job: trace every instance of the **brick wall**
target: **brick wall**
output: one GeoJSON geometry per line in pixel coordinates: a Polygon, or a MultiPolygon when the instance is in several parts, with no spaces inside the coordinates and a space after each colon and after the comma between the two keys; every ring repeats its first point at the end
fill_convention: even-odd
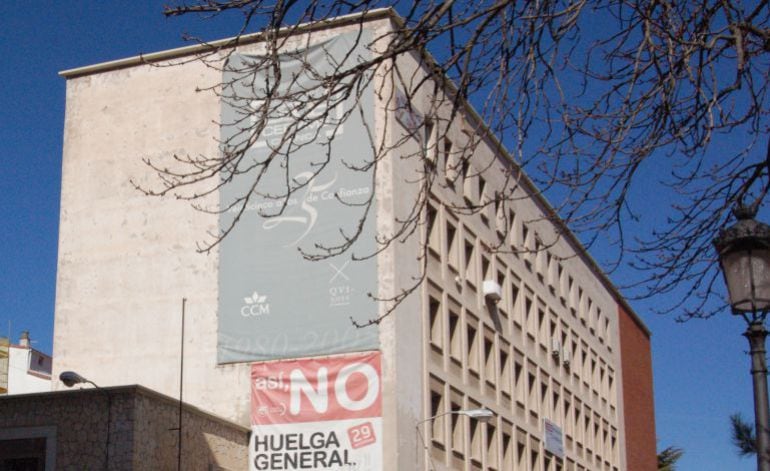
{"type": "Polygon", "coordinates": [[[656,443],[654,413],[653,382],[650,337],[646,330],[623,307],[619,306],[620,349],[622,370],[622,382],[625,428],[626,464],[628,471],[657,471],[656,443]]]}

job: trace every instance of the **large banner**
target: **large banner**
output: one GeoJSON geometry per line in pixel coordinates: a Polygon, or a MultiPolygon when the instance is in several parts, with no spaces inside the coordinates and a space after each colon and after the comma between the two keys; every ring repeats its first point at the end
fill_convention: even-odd
{"type": "Polygon", "coordinates": [[[322,358],[274,361],[253,364],[251,376],[251,411],[252,433],[249,446],[249,469],[253,471],[274,470],[382,471],[381,384],[381,368],[379,351],[322,358]]]}
{"type": "MultiPolygon", "coordinates": [[[[219,258],[218,362],[223,363],[254,361],[372,350],[379,348],[377,327],[356,328],[352,321],[363,323],[376,315],[377,305],[368,295],[377,291],[376,257],[357,261],[375,252],[375,207],[365,205],[373,198],[373,173],[360,169],[372,161],[370,133],[373,128],[373,94],[370,86],[358,85],[353,96],[341,98],[332,94],[321,100],[311,99],[324,75],[355,66],[372,54],[365,47],[370,41],[368,32],[355,32],[282,55],[280,80],[276,79],[273,68],[261,73],[258,56],[232,54],[223,77],[221,134],[224,153],[246,146],[245,158],[223,170],[223,179],[232,178],[219,192],[221,209],[250,194],[248,205],[232,231],[220,243],[219,258]],[[251,136],[248,130],[255,118],[249,112],[265,107],[265,87],[277,85],[283,101],[269,100],[270,115],[260,136],[251,136]],[[313,261],[305,260],[301,253],[329,254],[319,247],[334,247],[356,232],[365,213],[368,221],[352,249],[336,256],[313,261]],[[265,170],[258,188],[251,188],[257,175],[265,170]],[[295,137],[290,143],[284,140],[287,133],[295,137]],[[287,186],[297,190],[287,197],[287,186]]],[[[237,214],[237,207],[220,215],[220,229],[226,230],[237,214]]]]}

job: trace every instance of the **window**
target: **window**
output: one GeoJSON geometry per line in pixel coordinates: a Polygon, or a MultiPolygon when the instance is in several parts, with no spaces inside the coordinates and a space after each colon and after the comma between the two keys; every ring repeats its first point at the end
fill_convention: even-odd
{"type": "Polygon", "coordinates": [[[520,249],[525,251],[528,247],[528,242],[529,230],[526,224],[522,224],[522,236],[520,242],[520,249]]]}
{"type": "MultiPolygon", "coordinates": [[[[435,378],[431,377],[430,385],[431,389],[431,404],[430,402],[431,417],[437,416],[445,412],[444,391],[444,384],[435,378]]],[[[444,420],[447,416],[440,416],[428,422],[430,425],[431,439],[434,445],[443,449],[445,443],[444,420]]]]}
{"type": "Polygon", "coordinates": [[[479,361],[478,326],[477,321],[472,321],[469,319],[466,326],[467,340],[466,347],[467,345],[467,367],[469,371],[474,377],[478,379],[480,370],[479,361]]]}
{"type": "Polygon", "coordinates": [[[443,159],[445,167],[444,168],[445,179],[449,184],[454,185],[458,177],[458,171],[456,159],[454,158],[453,151],[453,144],[451,140],[447,138],[443,138],[443,159]]]}
{"type": "Polygon", "coordinates": [[[486,426],[486,453],[487,465],[489,469],[497,469],[498,463],[497,428],[493,424],[487,423],[486,426]]]}
{"type": "Polygon", "coordinates": [[[546,313],[543,307],[537,307],[537,331],[536,335],[539,342],[542,347],[547,349],[547,330],[546,313]]]}
{"type": "Polygon", "coordinates": [[[485,256],[481,256],[482,263],[481,268],[482,270],[483,280],[494,280],[493,275],[491,271],[491,267],[490,260],[485,256]]]}
{"type": "Polygon", "coordinates": [[[551,406],[551,417],[556,418],[561,418],[561,403],[560,388],[559,384],[554,382],[552,386],[553,386],[551,406]]]}
{"type": "Polygon", "coordinates": [[[439,352],[443,351],[443,320],[441,304],[437,299],[430,295],[429,300],[429,316],[430,338],[430,344],[432,348],[439,352]]]}
{"type": "Polygon", "coordinates": [[[57,433],[55,426],[37,426],[33,427],[6,427],[0,428],[0,470],[39,470],[56,468],[56,459],[55,446],[57,433]]]}
{"type": "MultiPolygon", "coordinates": [[[[482,455],[482,448],[483,444],[482,437],[482,429],[481,422],[475,418],[469,418],[470,436],[470,455],[472,460],[479,464],[481,463],[482,455]]],[[[475,409],[480,407],[480,405],[474,404],[469,404],[470,408],[475,409]]]]}
{"type": "Polygon", "coordinates": [[[495,227],[498,238],[501,244],[504,242],[504,237],[509,224],[506,219],[506,215],[505,206],[503,202],[503,196],[498,196],[495,200],[494,204],[495,220],[495,227]]]}
{"type": "Polygon", "coordinates": [[[589,379],[590,381],[589,356],[589,350],[587,344],[581,341],[581,347],[582,357],[581,361],[582,369],[582,377],[584,385],[587,389],[590,388],[589,379]]]}
{"type": "Polygon", "coordinates": [[[43,470],[46,466],[46,453],[47,439],[44,437],[36,437],[34,438],[25,438],[4,440],[0,440],[0,470],[43,470]]]}
{"type": "Polygon", "coordinates": [[[493,200],[487,194],[487,182],[483,177],[479,176],[479,203],[483,206],[480,211],[480,215],[482,223],[489,228],[489,224],[490,202],[493,200]]]}
{"type": "Polygon", "coordinates": [[[516,446],[517,464],[517,470],[519,469],[523,470],[530,469],[534,469],[528,467],[526,462],[527,458],[526,453],[526,434],[522,431],[517,431],[517,442],[516,446]]]}
{"type": "Polygon", "coordinates": [[[550,343],[549,347],[551,348],[550,355],[552,359],[553,359],[557,366],[561,355],[561,347],[563,344],[559,342],[560,338],[557,329],[557,323],[553,320],[556,316],[549,316],[551,320],[549,322],[548,338],[550,343]]]}
{"type": "MultiPolygon", "coordinates": [[[[504,266],[503,269],[497,272],[497,280],[498,284],[501,288],[502,296],[497,305],[498,313],[501,318],[502,326],[502,332],[508,334],[510,328],[508,322],[509,314],[508,316],[509,308],[508,303],[510,298],[509,293],[511,288],[508,286],[505,268],[504,266]]],[[[498,260],[498,266],[502,265],[498,260]]]]}
{"type": "Polygon", "coordinates": [[[535,269],[537,277],[540,283],[544,283],[545,277],[547,270],[547,266],[546,251],[538,235],[535,234],[536,241],[535,242],[535,269]]]}
{"type": "Polygon", "coordinates": [[[505,397],[510,398],[511,394],[511,366],[509,363],[510,356],[508,352],[509,346],[506,342],[501,340],[500,343],[498,365],[499,363],[499,380],[501,392],[505,397]]]}
{"type": "Polygon", "coordinates": [[[435,128],[433,120],[426,118],[423,125],[423,136],[420,137],[423,145],[423,157],[427,160],[433,162],[435,166],[436,153],[434,132],[435,128]]]}
{"type": "Polygon", "coordinates": [[[574,407],[574,418],[573,422],[575,429],[575,439],[579,444],[583,444],[582,421],[582,412],[581,410],[582,406],[581,401],[576,399],[574,407]]]}
{"type": "Polygon", "coordinates": [[[556,257],[552,255],[550,251],[546,252],[547,266],[547,281],[551,294],[555,294],[559,284],[558,264],[556,261],[556,257]]]}
{"type": "Polygon", "coordinates": [[[513,254],[517,256],[519,255],[518,251],[521,244],[518,237],[517,225],[518,221],[516,220],[515,213],[511,208],[508,213],[508,230],[509,242],[512,247],[513,254]]]}
{"type": "Polygon", "coordinates": [[[428,248],[435,256],[439,257],[442,251],[440,245],[440,232],[436,223],[438,219],[438,212],[430,203],[427,208],[426,219],[426,233],[428,244],[428,248]]]}
{"type": "Polygon", "coordinates": [[[489,329],[485,328],[484,343],[484,375],[487,386],[494,389],[497,383],[497,370],[495,366],[495,359],[494,334],[490,334],[489,329]]]}
{"type": "Polygon", "coordinates": [[[600,394],[602,397],[603,402],[606,402],[606,398],[609,393],[609,390],[607,386],[607,378],[605,365],[604,361],[600,359],[599,374],[599,380],[600,394]]]}
{"type": "Polygon", "coordinates": [[[573,357],[571,363],[571,368],[574,376],[576,380],[579,380],[580,364],[579,362],[580,358],[580,352],[578,348],[578,344],[574,339],[572,342],[572,349],[571,349],[573,357]]]}
{"type": "Polygon", "coordinates": [[[516,400],[519,403],[523,406],[525,405],[525,382],[524,378],[523,365],[517,359],[514,364],[514,377],[516,400]]]}
{"type": "MultiPolygon", "coordinates": [[[[453,453],[461,457],[464,455],[464,434],[463,423],[461,414],[450,414],[451,437],[452,439],[451,444],[453,453]]],[[[451,404],[451,411],[458,411],[463,410],[461,403],[453,400],[451,404]]]]}
{"type": "Polygon", "coordinates": [[[524,314],[527,332],[528,336],[533,340],[537,339],[536,338],[536,334],[537,330],[536,325],[536,321],[532,311],[533,303],[529,296],[525,297],[524,310],[524,314]]]}
{"type": "MultiPolygon", "coordinates": [[[[502,448],[503,452],[502,469],[507,470],[513,469],[514,458],[514,454],[512,437],[509,433],[503,432],[502,435],[502,448]]],[[[505,428],[506,429],[510,428],[507,425],[505,428]]]]}
{"type": "Polygon", "coordinates": [[[462,360],[460,326],[460,316],[454,311],[450,309],[449,314],[449,331],[450,353],[450,358],[461,364],[462,360]]]}
{"type": "Polygon", "coordinates": [[[588,296],[588,324],[589,330],[592,335],[595,335],[597,331],[597,311],[596,306],[592,299],[588,296]]]}
{"type": "Polygon", "coordinates": [[[523,315],[522,308],[521,304],[519,300],[519,290],[518,286],[517,281],[514,281],[511,286],[511,303],[513,315],[513,320],[516,327],[520,330],[522,329],[523,321],[523,315]]]}
{"type": "Polygon", "coordinates": [[[463,184],[463,195],[467,205],[471,206],[477,199],[477,190],[476,186],[478,182],[475,177],[473,169],[471,166],[468,158],[463,158],[461,166],[462,170],[463,184]]]}
{"type": "Polygon", "coordinates": [[[465,278],[466,282],[475,287],[477,283],[477,273],[475,255],[475,249],[474,244],[472,240],[465,240],[464,246],[465,278]]]}
{"type": "Polygon", "coordinates": [[[529,469],[533,470],[540,469],[540,462],[539,447],[536,447],[533,445],[530,452],[530,467],[529,469]]]}
{"type": "Polygon", "coordinates": [[[565,435],[569,438],[572,438],[574,428],[573,425],[573,414],[571,398],[570,396],[565,394],[564,403],[564,411],[563,415],[564,431],[565,435]]]}
{"type": "Polygon", "coordinates": [[[447,262],[450,269],[453,269],[456,274],[460,263],[459,246],[456,225],[447,220],[446,227],[447,249],[448,257],[447,262]]]}
{"type": "Polygon", "coordinates": [[[534,372],[536,371],[534,365],[530,365],[528,376],[527,375],[528,381],[527,387],[528,389],[527,406],[530,411],[535,417],[538,415],[537,412],[538,407],[537,400],[537,381],[536,376],[534,372]]]}

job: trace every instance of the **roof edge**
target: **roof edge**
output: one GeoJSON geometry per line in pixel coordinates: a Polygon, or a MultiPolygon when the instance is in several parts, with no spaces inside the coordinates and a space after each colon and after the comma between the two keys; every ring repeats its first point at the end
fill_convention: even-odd
{"type": "MultiPolygon", "coordinates": [[[[196,54],[215,52],[220,49],[233,47],[256,43],[263,40],[264,33],[259,32],[207,42],[146,54],[89,65],[60,71],[57,75],[68,79],[150,63],[158,62],[196,54]]],[[[347,25],[352,23],[373,21],[388,18],[392,19],[399,17],[393,8],[389,7],[351,14],[324,20],[320,20],[282,28],[278,31],[280,35],[294,34],[314,31],[347,25]]]]}
{"type": "MultiPolygon", "coordinates": [[[[51,399],[55,400],[60,397],[72,397],[80,395],[92,395],[96,396],[107,394],[113,397],[125,395],[143,396],[175,407],[179,405],[181,401],[165,394],[147,387],[140,384],[121,385],[90,388],[63,389],[47,391],[5,395],[0,396],[0,402],[7,402],[42,399],[41,400],[51,399]]],[[[220,423],[245,433],[250,433],[249,428],[196,406],[187,402],[182,402],[182,409],[190,413],[205,417],[210,420],[220,423]]]]}

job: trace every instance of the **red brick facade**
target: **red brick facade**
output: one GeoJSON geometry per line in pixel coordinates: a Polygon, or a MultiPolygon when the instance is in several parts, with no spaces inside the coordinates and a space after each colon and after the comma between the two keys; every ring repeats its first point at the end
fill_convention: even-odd
{"type": "Polygon", "coordinates": [[[656,443],[654,413],[653,384],[650,338],[648,331],[638,321],[621,306],[619,307],[620,352],[621,356],[623,401],[626,449],[626,465],[628,471],[657,471],[656,443]]]}

